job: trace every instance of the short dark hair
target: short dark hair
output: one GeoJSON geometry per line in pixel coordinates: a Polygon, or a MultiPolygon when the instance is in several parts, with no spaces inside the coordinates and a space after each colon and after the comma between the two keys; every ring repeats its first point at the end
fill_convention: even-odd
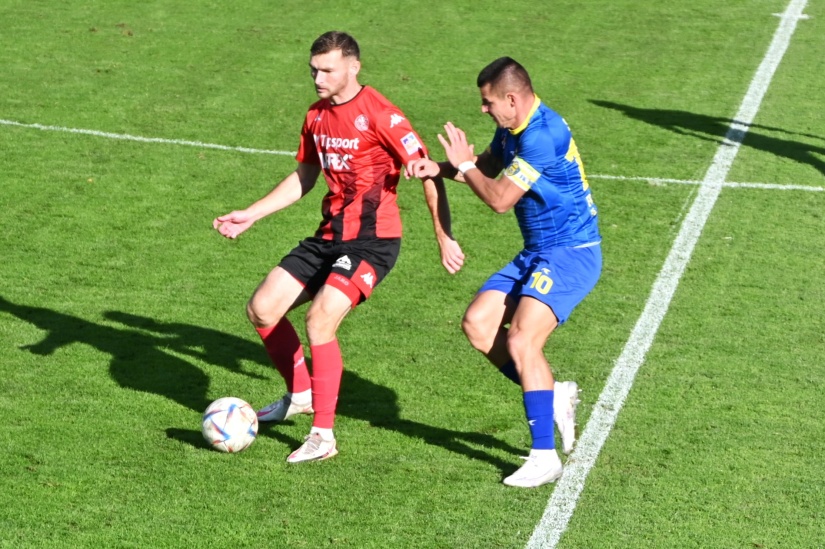
{"type": "Polygon", "coordinates": [[[489,84],[492,90],[499,91],[505,90],[508,91],[533,91],[531,80],[526,70],[520,63],[509,57],[501,57],[488,64],[479,74],[477,80],[477,86],[480,88],[489,84]]]}
{"type": "Polygon", "coordinates": [[[353,57],[357,60],[360,60],[360,50],[357,42],[352,36],[344,32],[338,31],[328,31],[317,38],[313,43],[310,50],[311,56],[323,54],[336,50],[341,50],[343,57],[353,57]]]}

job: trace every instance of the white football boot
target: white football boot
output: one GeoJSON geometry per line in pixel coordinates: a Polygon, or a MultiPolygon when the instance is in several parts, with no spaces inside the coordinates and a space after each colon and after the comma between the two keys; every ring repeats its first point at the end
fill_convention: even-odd
{"type": "Polygon", "coordinates": [[[557,480],[562,476],[563,468],[562,464],[555,450],[531,450],[530,455],[526,458],[526,463],[510,476],[504,479],[503,483],[509,486],[529,488],[537,487],[557,480]]]}
{"type": "Polygon", "coordinates": [[[554,418],[562,439],[562,447],[564,454],[571,454],[576,438],[575,429],[576,422],[575,417],[576,407],[580,401],[578,395],[580,391],[577,384],[571,380],[567,382],[555,382],[554,391],[554,418]]]}
{"type": "Polygon", "coordinates": [[[311,395],[309,402],[305,404],[300,404],[293,401],[293,396],[288,393],[279,400],[259,410],[257,413],[258,420],[264,422],[279,422],[298,414],[310,414],[314,413],[311,402],[311,395]]]}
{"type": "Polygon", "coordinates": [[[287,459],[287,463],[297,463],[307,461],[315,461],[327,459],[333,457],[338,453],[335,439],[326,440],[318,433],[312,433],[305,437],[305,441],[302,446],[289,455],[287,459]]]}

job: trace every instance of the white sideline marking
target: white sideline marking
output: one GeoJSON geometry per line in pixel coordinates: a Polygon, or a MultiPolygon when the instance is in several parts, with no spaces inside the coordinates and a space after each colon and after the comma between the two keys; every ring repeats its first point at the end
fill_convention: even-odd
{"type": "MultiPolygon", "coordinates": [[[[825,191],[825,187],[810,185],[779,184],[767,183],[745,182],[724,182],[721,187],[728,188],[750,188],[776,190],[794,190],[816,192],[821,192],[825,191]]],[[[684,180],[676,179],[633,176],[597,175],[588,174],[588,179],[618,180],[625,181],[644,181],[654,185],[663,185],[669,183],[687,185],[701,185],[703,181],[695,180],[684,180]]]]}
{"type": "Polygon", "coordinates": [[[820,192],[825,191],[825,187],[798,185],[767,184],[761,183],[735,183],[726,183],[722,186],[733,188],[755,188],[777,190],[796,190],[816,192],[820,192]]]}
{"type": "Polygon", "coordinates": [[[294,156],[295,152],[275,150],[258,149],[243,147],[234,147],[216,144],[176,139],[155,138],[105,132],[94,130],[44,125],[35,123],[31,124],[27,124],[4,119],[0,119],[0,125],[4,125],[21,127],[46,131],[54,131],[89,135],[113,139],[152,143],[169,144],[190,146],[202,148],[207,148],[256,154],[264,154],[294,156]]]}
{"type": "MultiPolygon", "coordinates": [[[[89,135],[99,137],[148,143],[171,144],[240,152],[251,154],[264,154],[290,156],[294,156],[298,153],[294,151],[271,150],[242,147],[235,147],[217,144],[186,140],[148,137],[114,133],[95,130],[75,128],[34,123],[24,123],[0,118],[0,125],[12,126],[45,131],[51,131],[89,135]]],[[[703,182],[696,180],[686,180],[663,178],[632,176],[598,175],[588,174],[589,179],[637,181],[645,181],[655,185],[660,185],[669,183],[689,185],[699,185],[703,182]]],[[[762,188],[766,189],[781,190],[825,191],[825,187],[820,187],[800,185],[788,185],[761,183],[732,183],[723,183],[724,187],[762,188]]]]}
{"type": "Polygon", "coordinates": [[[576,447],[566,465],[564,473],[554,490],[543,515],[527,544],[528,548],[554,548],[565,531],[585,482],[628,394],[638,371],[664,317],[697,241],[716,201],[744,137],[757,112],[774,73],[786,50],[807,0],[791,0],[783,15],[768,50],[751,82],[743,101],[698,190],[697,196],[683,223],[665,262],[654,284],[644,309],[610,375],[576,447]]]}

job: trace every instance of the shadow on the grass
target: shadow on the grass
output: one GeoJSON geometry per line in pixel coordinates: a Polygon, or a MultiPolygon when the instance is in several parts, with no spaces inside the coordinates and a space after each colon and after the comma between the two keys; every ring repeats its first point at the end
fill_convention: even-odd
{"type": "Polygon", "coordinates": [[[111,356],[109,370],[113,379],[122,387],[163,396],[193,410],[204,411],[210,402],[207,398],[209,378],[202,370],[174,354],[199,358],[213,365],[221,366],[246,376],[263,379],[261,376],[242,371],[240,359],[262,361],[260,348],[251,342],[210,329],[189,325],[174,323],[165,324],[146,318],[119,312],[103,313],[106,318],[125,324],[127,329],[96,323],[74,316],[44,308],[14,304],[0,296],[0,311],[6,311],[46,332],[45,337],[37,343],[23,346],[23,350],[42,356],[50,355],[60,348],[76,343],[83,343],[111,356]]]}
{"type": "Polygon", "coordinates": [[[345,371],[342,381],[342,388],[338,406],[338,414],[367,422],[374,427],[394,431],[410,438],[422,440],[427,443],[467,457],[488,463],[504,471],[512,470],[513,464],[490,453],[485,449],[495,449],[515,455],[526,450],[516,448],[491,435],[469,431],[460,431],[430,425],[401,418],[397,394],[392,390],[372,382],[354,373],[345,371]]]}
{"type": "MultiPolygon", "coordinates": [[[[400,409],[396,392],[362,377],[355,373],[345,370],[343,375],[336,415],[360,420],[369,423],[372,427],[396,432],[413,439],[419,439],[430,445],[440,447],[457,454],[488,463],[503,471],[512,471],[513,464],[490,453],[487,449],[502,451],[514,456],[526,450],[516,448],[490,435],[475,432],[453,430],[404,419],[400,415],[400,409]]],[[[303,441],[282,433],[279,427],[283,425],[293,425],[294,421],[290,418],[282,423],[259,423],[259,436],[265,436],[278,440],[288,448],[296,448],[303,441]]],[[[203,442],[199,431],[188,431],[176,429],[169,429],[166,436],[200,447],[207,447],[203,442]]],[[[307,363],[311,369],[311,358],[307,358],[307,363]]]]}
{"type": "Polygon", "coordinates": [[[211,450],[210,444],[206,442],[201,431],[202,430],[174,428],[166,428],[166,434],[167,438],[176,440],[197,448],[211,450]]]}
{"type": "MultiPolygon", "coordinates": [[[[111,356],[109,370],[112,377],[121,387],[162,396],[194,411],[203,412],[210,402],[208,398],[209,377],[199,368],[181,357],[193,357],[255,379],[268,378],[242,370],[242,359],[268,365],[263,346],[235,336],[207,328],[181,323],[166,323],[124,312],[110,311],[104,313],[105,319],[121,324],[122,328],[93,322],[71,315],[45,308],[15,304],[0,296],[0,312],[6,312],[47,332],[42,340],[20,348],[35,354],[45,356],[74,343],[83,343],[111,356]]],[[[487,448],[500,450],[513,454],[520,451],[490,435],[441,428],[400,418],[397,393],[345,369],[337,415],[362,420],[375,427],[393,431],[471,458],[489,463],[504,470],[513,468],[511,464],[487,452],[487,448]]],[[[201,448],[208,448],[197,429],[168,428],[167,437],[201,448]]],[[[280,440],[290,448],[301,442],[280,432],[271,425],[262,425],[260,434],[280,440]]]]}
{"type": "MultiPolygon", "coordinates": [[[[721,143],[735,120],[727,118],[710,116],[678,110],[652,109],[642,108],[601,100],[590,100],[591,104],[621,112],[627,117],[660,127],[681,135],[689,135],[700,139],[721,143]]],[[[810,165],[825,175],[825,162],[815,155],[825,155],[825,147],[812,145],[791,139],[783,139],[767,135],[759,130],[790,135],[795,135],[825,141],[825,137],[816,135],[793,132],[778,128],[750,123],[742,145],[792,160],[799,163],[810,165]]]]}

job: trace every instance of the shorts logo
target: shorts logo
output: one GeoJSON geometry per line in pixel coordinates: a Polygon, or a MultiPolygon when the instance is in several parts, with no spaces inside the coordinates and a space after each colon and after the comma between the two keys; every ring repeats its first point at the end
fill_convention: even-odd
{"type": "Polygon", "coordinates": [[[355,119],[354,124],[358,130],[363,132],[369,130],[369,120],[365,115],[361,114],[355,119]]]}
{"type": "Polygon", "coordinates": [[[394,127],[405,119],[404,117],[396,113],[393,113],[390,118],[390,128],[394,127]]]}
{"type": "Polygon", "coordinates": [[[361,274],[361,278],[368,287],[373,288],[374,284],[374,278],[373,274],[368,272],[362,275],[361,274]]]}
{"type": "Polygon", "coordinates": [[[351,261],[347,255],[339,257],[333,265],[333,268],[342,268],[347,270],[351,270],[352,265],[351,261]]]}
{"type": "Polygon", "coordinates": [[[414,132],[410,132],[401,138],[401,142],[405,149],[408,154],[413,154],[417,152],[422,149],[422,147],[416,136],[414,132]]]}
{"type": "Polygon", "coordinates": [[[378,282],[378,278],[373,267],[366,261],[360,261],[353,275],[352,280],[353,282],[358,288],[365,298],[369,297],[374,287],[378,282]]]}
{"type": "Polygon", "coordinates": [[[543,268],[539,271],[533,272],[531,275],[531,281],[529,285],[530,288],[535,290],[539,293],[545,295],[550,291],[554,283],[554,281],[550,277],[551,271],[547,268],[543,268]]]}

